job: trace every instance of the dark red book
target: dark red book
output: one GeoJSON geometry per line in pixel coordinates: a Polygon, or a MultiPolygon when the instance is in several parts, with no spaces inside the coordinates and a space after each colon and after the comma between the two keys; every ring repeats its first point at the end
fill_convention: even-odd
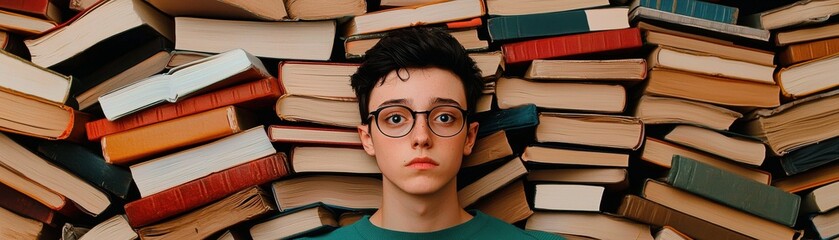
{"type": "Polygon", "coordinates": [[[612,30],[544,38],[512,43],[503,44],[502,47],[506,63],[511,64],[527,62],[537,59],[545,59],[613,51],[634,49],[642,47],[642,39],[638,28],[629,28],[625,29],[612,30]]]}
{"type": "Polygon", "coordinates": [[[272,106],[282,94],[277,80],[271,77],[222,89],[185,99],[175,103],[169,103],[143,110],[114,121],[109,121],[105,118],[89,122],[86,126],[87,136],[90,141],[99,141],[103,136],[176,118],[203,112],[224,106],[231,105],[248,108],[262,108],[272,106]]]}
{"type": "Polygon", "coordinates": [[[31,218],[52,226],[57,226],[57,217],[54,211],[42,204],[29,197],[2,183],[0,183],[0,207],[25,217],[31,218]]]}
{"type": "Polygon", "coordinates": [[[60,8],[50,2],[50,0],[2,0],[0,3],[0,9],[4,9],[28,15],[37,17],[43,19],[51,20],[57,22],[61,22],[60,20],[61,15],[60,8]]]}
{"type": "Polygon", "coordinates": [[[227,169],[164,191],[134,201],[124,206],[127,218],[130,225],[135,228],[142,227],[219,200],[229,195],[249,187],[266,183],[287,175],[291,173],[285,153],[279,153],[227,169]]]}

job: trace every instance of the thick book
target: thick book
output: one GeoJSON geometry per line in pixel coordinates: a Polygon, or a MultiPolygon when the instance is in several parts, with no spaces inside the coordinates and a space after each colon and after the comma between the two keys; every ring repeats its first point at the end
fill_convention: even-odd
{"type": "Polygon", "coordinates": [[[762,12],[755,13],[744,17],[742,22],[746,25],[761,29],[772,30],[786,27],[810,24],[826,21],[833,15],[839,14],[839,1],[833,0],[814,1],[808,0],[800,0],[784,6],[762,12]]]}
{"type": "Polygon", "coordinates": [[[413,26],[417,26],[448,22],[479,17],[485,14],[484,0],[467,0],[465,1],[458,1],[436,2],[415,6],[410,6],[395,8],[367,13],[353,18],[348,22],[344,31],[343,36],[350,36],[354,35],[378,32],[413,26]]]}
{"type": "Polygon", "coordinates": [[[780,106],[780,89],[777,85],[773,85],[693,73],[675,70],[659,68],[654,68],[649,71],[648,83],[643,90],[645,94],[671,97],[691,100],[725,106],[748,107],[757,107],[768,108],[780,106]]]}
{"type": "Polygon", "coordinates": [[[492,17],[487,20],[487,25],[489,36],[492,41],[500,41],[549,36],[629,28],[628,17],[627,19],[628,8],[615,7],[617,8],[607,8],[587,9],[545,13],[492,17]],[[546,22],[550,22],[554,24],[542,24],[546,22]]]}
{"type": "Polygon", "coordinates": [[[0,9],[0,30],[7,31],[26,36],[36,35],[41,34],[55,27],[58,24],[54,21],[17,13],[0,9]]]}
{"type": "Polygon", "coordinates": [[[561,183],[587,185],[602,186],[609,192],[613,192],[626,189],[629,185],[629,178],[627,168],[560,168],[558,169],[537,169],[529,170],[528,174],[526,178],[528,182],[535,183],[561,183]]]}
{"type": "Polygon", "coordinates": [[[487,13],[491,16],[501,16],[518,15],[557,12],[608,6],[610,1],[606,0],[576,0],[554,1],[533,1],[503,0],[486,0],[487,13]]]}
{"type": "Polygon", "coordinates": [[[603,186],[580,185],[574,184],[539,183],[534,185],[533,208],[541,210],[572,211],[576,211],[597,212],[601,210],[601,203],[605,189],[603,186]]]}
{"type": "Polygon", "coordinates": [[[746,47],[734,44],[730,41],[684,32],[679,30],[675,27],[670,27],[666,28],[661,26],[652,24],[646,21],[641,21],[637,25],[642,31],[645,43],[660,46],[666,46],[693,51],[706,53],[726,59],[734,60],[769,66],[774,66],[774,62],[775,52],[759,49],[746,47]]]}
{"type": "Polygon", "coordinates": [[[138,234],[132,228],[128,223],[124,215],[116,215],[103,221],[92,228],[79,238],[77,240],[100,239],[134,239],[138,238],[138,234]]]}
{"type": "Polygon", "coordinates": [[[704,220],[672,209],[652,201],[633,195],[625,195],[616,213],[626,218],[639,222],[656,226],[663,226],[668,225],[676,228],[688,235],[697,239],[705,239],[748,240],[752,238],[704,220]]]}
{"type": "Polygon", "coordinates": [[[104,158],[107,163],[124,166],[155,156],[218,139],[238,133],[251,128],[257,125],[256,117],[249,111],[232,106],[228,106],[205,112],[175,119],[105,136],[100,141],[104,158]]]}
{"type": "Polygon", "coordinates": [[[264,184],[279,178],[289,175],[291,171],[284,153],[278,153],[229,168],[158,193],[127,203],[124,207],[127,218],[132,227],[139,228],[211,203],[231,194],[251,186],[264,184]]]}
{"type": "Polygon", "coordinates": [[[839,102],[839,89],[819,94],[793,101],[772,109],[758,109],[748,115],[745,122],[742,132],[763,140],[776,155],[782,156],[799,148],[835,137],[839,136],[839,110],[835,107],[839,102]]]}
{"type": "Polygon", "coordinates": [[[641,38],[639,28],[626,28],[628,29],[611,30],[552,37],[542,38],[512,43],[506,43],[501,46],[507,64],[512,64],[528,62],[537,59],[555,58],[616,51],[621,50],[630,50],[640,48],[643,44],[641,38]]]}
{"type": "Polygon", "coordinates": [[[485,79],[492,79],[500,77],[502,72],[505,67],[504,59],[503,55],[501,51],[494,51],[492,52],[485,52],[469,53],[469,56],[476,64],[481,73],[481,76],[485,79]]]}
{"type": "Polygon", "coordinates": [[[732,7],[715,3],[696,0],[679,1],[677,0],[635,0],[630,5],[630,9],[640,6],[692,17],[698,18],[730,24],[737,24],[739,9],[735,7],[732,7]]]}
{"type": "Polygon", "coordinates": [[[822,214],[815,215],[810,218],[813,224],[813,227],[818,234],[822,239],[834,239],[839,236],[839,228],[838,230],[835,223],[839,221],[839,210],[832,210],[832,211],[822,214]]]}
{"type": "Polygon", "coordinates": [[[629,167],[629,155],[624,153],[620,153],[579,149],[555,147],[547,145],[533,145],[526,148],[521,156],[522,161],[529,164],[544,165],[559,165],[582,166],[611,167],[629,167]]]}
{"type": "Polygon", "coordinates": [[[639,223],[613,215],[604,213],[584,212],[550,212],[544,211],[542,212],[535,212],[526,222],[525,229],[530,230],[538,230],[558,234],[569,238],[572,236],[581,239],[618,239],[641,240],[653,240],[649,225],[639,223]],[[603,230],[608,228],[608,232],[603,230]]]}
{"type": "MultiPolygon", "coordinates": [[[[480,39],[478,29],[483,25],[480,18],[475,18],[479,21],[464,21],[448,23],[445,27],[440,26],[424,27],[431,29],[440,29],[447,32],[465,48],[467,52],[475,52],[487,50],[490,47],[488,41],[480,39]],[[464,26],[455,25],[455,23],[463,23],[464,26]]],[[[349,59],[360,58],[365,56],[366,52],[371,49],[383,38],[398,30],[382,32],[356,35],[347,37],[344,41],[345,58],[349,59]]]]}
{"type": "Polygon", "coordinates": [[[279,119],[291,122],[302,122],[319,124],[329,126],[345,128],[354,128],[361,124],[361,118],[358,107],[357,101],[347,101],[295,95],[283,95],[276,103],[274,109],[279,119]]]}
{"type": "Polygon", "coordinates": [[[509,184],[501,189],[494,192],[473,204],[471,208],[476,209],[490,216],[492,216],[508,223],[513,224],[526,219],[533,214],[533,210],[529,207],[523,181],[519,180],[509,184]]]}
{"type": "Polygon", "coordinates": [[[313,147],[297,146],[292,149],[290,155],[291,167],[295,173],[326,173],[349,174],[382,174],[377,164],[375,157],[368,154],[364,149],[358,148],[332,147],[313,147]]]}
{"type": "Polygon", "coordinates": [[[839,62],[839,54],[832,54],[820,58],[779,69],[775,74],[775,78],[780,88],[783,95],[788,98],[802,98],[817,93],[833,89],[839,85],[839,81],[835,77],[839,72],[835,67],[839,62]]]}
{"type": "Polygon", "coordinates": [[[790,193],[798,193],[835,182],[839,180],[839,163],[831,163],[833,164],[827,165],[794,175],[789,177],[777,179],[772,182],[772,185],[790,193]]]}
{"type": "Polygon", "coordinates": [[[561,82],[531,81],[523,79],[502,77],[496,81],[496,87],[495,91],[497,104],[500,109],[507,109],[528,104],[535,104],[538,108],[553,110],[574,111],[604,113],[622,113],[626,106],[627,93],[624,86],[617,84],[602,84],[567,82],[561,82]]]}
{"type": "Polygon", "coordinates": [[[316,175],[293,178],[274,182],[272,186],[275,201],[280,212],[291,211],[298,208],[321,204],[340,209],[360,210],[365,209],[376,209],[381,206],[382,194],[382,181],[376,178],[360,176],[316,175]]]}
{"type": "Polygon", "coordinates": [[[632,150],[640,148],[644,141],[644,135],[645,129],[643,123],[637,118],[627,116],[592,114],[584,114],[562,113],[542,112],[539,116],[539,124],[536,129],[536,141],[542,143],[559,143],[632,150]]]}
{"type": "Polygon", "coordinates": [[[641,6],[630,9],[629,18],[631,22],[637,22],[643,20],[649,20],[678,25],[686,31],[705,36],[710,35],[728,40],[732,40],[741,38],[759,42],[765,42],[769,41],[771,35],[769,31],[740,25],[724,23],[700,18],[693,17],[641,6]]]}
{"type": "Polygon", "coordinates": [[[341,18],[358,16],[366,13],[368,6],[366,0],[341,0],[339,1],[285,1],[288,14],[291,19],[308,20],[341,19],[341,18]]]}
{"type": "Polygon", "coordinates": [[[57,5],[53,3],[49,0],[29,0],[25,1],[13,0],[9,0],[0,2],[0,9],[3,9],[17,12],[56,22],[61,22],[61,9],[57,5]]]}
{"type": "Polygon", "coordinates": [[[250,227],[249,232],[253,240],[291,239],[306,235],[312,235],[323,232],[327,232],[335,228],[339,227],[335,213],[329,209],[323,206],[318,205],[292,212],[285,212],[278,215],[257,223],[250,227]]]}
{"type": "Polygon", "coordinates": [[[241,48],[258,57],[305,60],[329,60],[335,42],[336,22],[332,20],[318,21],[289,21],[275,22],[228,20],[203,18],[175,17],[175,30],[177,37],[175,41],[176,49],[183,50],[213,53],[220,53],[237,48],[241,48]]]}
{"type": "Polygon", "coordinates": [[[276,79],[271,77],[261,79],[224,88],[192,97],[173,103],[167,103],[137,112],[126,117],[111,121],[104,118],[88,122],[86,126],[87,138],[91,141],[97,141],[104,136],[156,123],[203,112],[220,107],[231,105],[254,109],[262,108],[273,105],[282,94],[276,79]]]}
{"type": "Polygon", "coordinates": [[[635,109],[630,112],[646,124],[687,124],[696,125],[716,130],[728,130],[736,120],[742,118],[743,114],[733,110],[711,104],[677,98],[647,95],[643,95],[637,100],[635,109]]]}
{"type": "Polygon", "coordinates": [[[258,187],[252,187],[247,189],[240,191],[219,201],[170,220],[153,225],[144,227],[138,230],[141,239],[153,240],[156,239],[171,239],[206,238],[219,231],[244,221],[255,219],[270,214],[276,210],[268,195],[258,187]]]}
{"type": "Polygon", "coordinates": [[[775,69],[774,65],[768,66],[735,60],[726,59],[710,54],[694,51],[679,49],[665,46],[654,49],[648,58],[649,68],[665,68],[731,79],[736,79],[761,83],[766,84],[775,84],[775,80],[773,76],[775,69]]]}
{"type": "Polygon", "coordinates": [[[57,212],[26,195],[5,184],[0,181],[0,208],[6,209],[23,217],[30,218],[52,226],[58,226],[61,221],[61,217],[57,212]]]}
{"type": "Polygon", "coordinates": [[[306,96],[339,100],[355,100],[356,96],[350,84],[350,76],[357,71],[359,64],[349,63],[321,62],[284,61],[279,63],[277,80],[278,78],[281,90],[284,94],[306,96]]]}
{"type": "Polygon", "coordinates": [[[260,60],[241,49],[235,49],[174,68],[165,73],[152,76],[99,97],[99,102],[106,118],[112,121],[127,115],[164,102],[174,102],[192,95],[224,87],[241,82],[271,77],[260,60]]]}
{"type": "Polygon", "coordinates": [[[461,168],[473,167],[493,162],[502,159],[515,155],[509,143],[505,130],[501,130],[487,136],[477,139],[472,149],[472,153],[464,157],[461,166],[461,168]]]}
{"type": "Polygon", "coordinates": [[[738,175],[689,158],[677,155],[673,157],[671,168],[665,181],[675,187],[749,213],[767,219],[789,226],[794,226],[797,218],[801,200],[799,196],[784,191],[778,188],[754,181],[738,175]]]}
{"type": "Polygon", "coordinates": [[[839,207],[839,198],[837,198],[839,191],[839,182],[835,182],[817,188],[808,194],[803,197],[802,206],[801,213],[825,213],[835,208],[839,207]]]}
{"type": "Polygon", "coordinates": [[[130,192],[133,182],[131,174],[127,169],[109,164],[108,165],[100,153],[96,153],[89,149],[81,145],[63,141],[40,141],[38,144],[38,152],[48,160],[72,172],[89,183],[97,186],[109,192],[122,199],[126,199],[130,192]]]}
{"type": "Polygon", "coordinates": [[[276,153],[276,149],[272,146],[263,126],[258,126],[230,136],[199,146],[133,165],[130,169],[142,197],[151,195],[231,167],[245,163],[276,153]]]}
{"type": "Polygon", "coordinates": [[[810,42],[789,45],[778,53],[778,60],[782,66],[788,66],[832,55],[839,54],[839,38],[830,38],[832,39],[827,39],[810,42]]]}
{"type": "Polygon", "coordinates": [[[49,239],[48,235],[51,230],[48,226],[41,222],[18,215],[4,208],[0,208],[0,222],[4,223],[0,225],[0,234],[3,238],[12,239],[49,239]]]}
{"type": "Polygon", "coordinates": [[[355,129],[316,127],[303,126],[281,125],[271,125],[268,130],[269,137],[272,142],[288,143],[296,145],[321,145],[336,146],[361,147],[361,141],[357,130],[355,129]]]}
{"type": "Polygon", "coordinates": [[[640,159],[665,168],[671,168],[672,158],[675,155],[687,157],[724,170],[764,184],[769,184],[772,176],[767,172],[755,168],[751,168],[736,164],[729,160],[725,159],[665,141],[653,138],[647,137],[645,142],[645,146],[641,154],[640,159]]]}
{"type": "Polygon", "coordinates": [[[6,88],[0,88],[0,112],[8,113],[0,117],[0,131],[8,132],[53,140],[69,140],[79,142],[83,141],[84,137],[83,125],[90,119],[89,115],[75,110],[67,105],[59,104],[48,100],[14,91],[6,88]]]}
{"type": "MultiPolygon", "coordinates": [[[[80,110],[90,111],[95,108],[98,112],[98,101],[99,97],[107,93],[122,87],[136,82],[151,76],[162,72],[165,68],[166,64],[171,56],[171,53],[166,50],[155,53],[146,59],[143,59],[121,72],[120,72],[85,91],[79,93],[75,95],[75,99],[78,104],[80,110]]],[[[111,64],[102,67],[102,72],[110,71],[111,64]]],[[[136,60],[124,60],[131,63],[136,60]]]]}
{"type": "MultiPolygon", "coordinates": [[[[65,216],[76,217],[81,216],[81,212],[75,204],[64,196],[54,191],[35,181],[25,177],[4,166],[0,166],[0,183],[24,195],[35,203],[16,203],[17,207],[22,207],[33,204],[38,204],[46,207],[60,213],[65,216]]],[[[55,224],[54,217],[48,224],[55,224]]],[[[39,220],[41,218],[26,216],[39,220]]],[[[13,207],[8,209],[17,212],[13,207]]],[[[38,210],[34,206],[31,210],[38,210]]],[[[14,196],[10,192],[9,197],[14,196]]],[[[18,213],[23,215],[23,212],[18,213]]]]}
{"type": "Polygon", "coordinates": [[[519,159],[515,158],[495,169],[473,182],[458,190],[457,194],[460,206],[469,206],[475,203],[479,200],[500,189],[504,186],[513,182],[523,176],[527,174],[527,170],[524,165],[519,159]]]}
{"type": "Polygon", "coordinates": [[[755,166],[761,166],[766,158],[766,149],[763,143],[758,139],[752,137],[731,132],[717,131],[690,125],[678,125],[664,136],[664,140],[710,153],[732,160],[739,163],[755,166]]]}
{"type": "Polygon", "coordinates": [[[791,228],[776,222],[769,220],[723,205],[654,180],[649,179],[643,183],[642,197],[651,201],[672,209],[723,227],[747,236],[758,239],[795,239],[795,236],[801,233],[791,228]]]}
{"type": "Polygon", "coordinates": [[[797,174],[839,160],[839,137],[835,137],[830,139],[806,146],[791,152],[779,158],[781,166],[787,176],[797,174]]]}
{"type": "Polygon", "coordinates": [[[259,20],[266,21],[274,21],[287,20],[288,16],[286,7],[283,0],[261,0],[257,1],[239,0],[206,1],[196,0],[169,1],[165,0],[145,0],[150,4],[170,16],[187,16],[208,18],[227,19],[259,20]]]}
{"type": "Polygon", "coordinates": [[[794,28],[786,30],[781,30],[776,33],[775,44],[778,46],[784,46],[790,44],[800,43],[830,38],[839,37],[839,23],[832,23],[830,24],[818,25],[810,27],[794,28]]]}
{"type": "Polygon", "coordinates": [[[42,98],[58,104],[62,104],[66,102],[70,94],[71,83],[75,83],[73,76],[66,76],[43,67],[36,65],[29,61],[18,56],[5,51],[0,51],[0,71],[5,77],[0,78],[0,87],[22,93],[42,98]]]}
{"type": "Polygon", "coordinates": [[[641,81],[646,79],[647,71],[647,65],[645,60],[640,58],[633,59],[595,60],[534,60],[528,68],[524,76],[525,79],[542,80],[585,81],[641,81]]]}

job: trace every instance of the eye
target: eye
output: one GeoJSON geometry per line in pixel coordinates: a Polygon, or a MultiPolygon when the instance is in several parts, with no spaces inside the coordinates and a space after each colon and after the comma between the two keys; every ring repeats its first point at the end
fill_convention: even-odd
{"type": "Polygon", "coordinates": [[[453,122],[455,117],[451,114],[447,113],[444,113],[437,115],[435,118],[436,121],[443,123],[449,123],[453,122]]]}
{"type": "Polygon", "coordinates": [[[386,119],[385,119],[387,123],[397,125],[403,122],[406,119],[401,115],[397,114],[393,114],[391,115],[386,117],[386,119]]]}

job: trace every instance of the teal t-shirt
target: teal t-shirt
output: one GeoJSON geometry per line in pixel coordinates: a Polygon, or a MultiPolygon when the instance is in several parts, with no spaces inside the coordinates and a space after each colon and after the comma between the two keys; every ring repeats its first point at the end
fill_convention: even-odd
{"type": "Polygon", "coordinates": [[[395,231],[381,228],[372,224],[369,219],[369,216],[365,216],[353,224],[337,229],[329,233],[323,235],[304,239],[325,240],[331,239],[352,240],[356,239],[371,240],[389,239],[412,240],[424,240],[428,239],[435,240],[458,239],[508,239],[525,240],[529,239],[560,240],[565,239],[560,236],[545,232],[521,229],[498,219],[475,210],[469,212],[475,216],[470,220],[464,223],[445,229],[437,231],[424,233],[415,233],[395,231]]]}

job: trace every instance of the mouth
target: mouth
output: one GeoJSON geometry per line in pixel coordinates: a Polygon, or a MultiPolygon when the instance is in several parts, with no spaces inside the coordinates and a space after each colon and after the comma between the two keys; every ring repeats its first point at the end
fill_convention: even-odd
{"type": "Polygon", "coordinates": [[[440,165],[438,163],[432,159],[427,157],[417,157],[419,158],[415,158],[405,165],[406,167],[421,170],[425,170],[434,168],[440,165]]]}

